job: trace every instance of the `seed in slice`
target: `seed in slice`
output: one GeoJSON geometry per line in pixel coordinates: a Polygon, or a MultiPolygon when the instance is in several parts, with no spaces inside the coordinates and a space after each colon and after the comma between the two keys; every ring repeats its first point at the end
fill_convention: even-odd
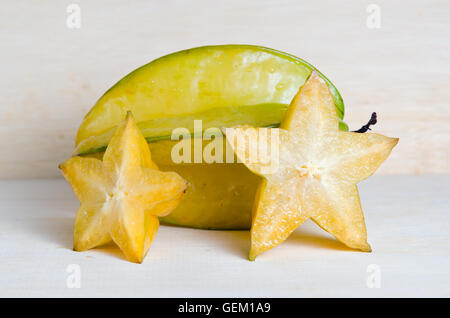
{"type": "Polygon", "coordinates": [[[318,225],[349,247],[369,252],[371,248],[367,241],[366,227],[356,184],[374,173],[397,143],[398,139],[372,133],[343,132],[338,129],[339,120],[334,107],[333,98],[324,80],[323,81],[314,70],[310,77],[293,99],[279,129],[271,128],[238,127],[226,129],[226,138],[240,160],[253,172],[263,177],[255,199],[251,233],[251,247],[249,259],[254,260],[259,254],[280,244],[299,226],[309,218],[313,219],[318,225]],[[265,151],[260,151],[269,147],[271,152],[265,151]]]}
{"type": "Polygon", "coordinates": [[[126,119],[118,127],[107,148],[102,161],[96,158],[80,157],[73,157],[60,165],[63,175],[71,185],[81,204],[76,216],[74,232],[74,250],[79,251],[87,250],[106,243],[112,240],[119,246],[129,261],[141,263],[147,252],[159,226],[158,217],[169,214],[183,198],[188,183],[175,173],[159,171],[157,165],[152,161],[148,144],[135,124],[130,112],[126,119]]]}

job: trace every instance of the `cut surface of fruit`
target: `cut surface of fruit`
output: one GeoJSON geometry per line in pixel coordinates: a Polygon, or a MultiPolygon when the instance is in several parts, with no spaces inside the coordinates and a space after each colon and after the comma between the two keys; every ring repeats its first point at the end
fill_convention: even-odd
{"type": "Polygon", "coordinates": [[[131,114],[128,113],[126,120],[121,123],[114,134],[102,159],[82,157],[72,157],[60,165],[63,175],[72,187],[80,202],[80,207],[76,216],[74,231],[74,250],[83,251],[107,243],[112,240],[119,246],[129,261],[141,263],[145,256],[159,225],[158,217],[166,215],[172,211],[183,198],[187,183],[176,173],[159,171],[157,165],[152,161],[149,148],[144,138],[134,123],[131,114]]]}
{"type": "MultiPolygon", "coordinates": [[[[132,110],[139,128],[148,142],[155,162],[163,170],[174,170],[191,183],[187,196],[169,217],[161,219],[174,224],[193,227],[227,229],[244,229],[250,227],[251,211],[249,197],[256,192],[256,178],[240,165],[213,164],[201,163],[208,171],[189,165],[174,164],[170,156],[173,143],[170,139],[173,128],[184,127],[193,132],[194,120],[201,120],[203,130],[213,127],[221,128],[244,124],[261,127],[275,127],[279,125],[292,98],[314,68],[308,63],[289,54],[262,47],[246,45],[226,45],[194,48],[164,56],[134,71],[122,79],[103,95],[85,117],[77,133],[75,155],[92,155],[104,151],[118,124],[128,110],[132,110]],[[213,189],[222,195],[220,205],[213,193],[202,189],[213,189]],[[248,187],[243,184],[248,180],[248,187]]],[[[344,113],[344,104],[336,88],[321,74],[332,92],[337,115],[342,120],[344,113]]],[[[340,120],[340,129],[348,130],[346,124],[340,120]]]]}
{"type": "Polygon", "coordinates": [[[251,232],[251,247],[249,259],[254,260],[257,255],[280,244],[299,226],[310,217],[320,226],[347,246],[364,251],[370,251],[362,209],[356,183],[372,175],[375,171],[388,156],[399,140],[374,133],[365,133],[343,132],[338,129],[338,118],[334,109],[333,99],[326,84],[317,73],[313,72],[309,79],[294,98],[279,129],[244,127],[228,128],[226,134],[227,139],[239,158],[249,169],[263,178],[258,190],[255,201],[251,232]],[[263,143],[270,145],[270,152],[257,153],[265,147],[263,143]]]}
{"type": "MultiPolygon", "coordinates": [[[[159,142],[149,143],[153,161],[157,164],[161,171],[174,171],[183,177],[189,184],[184,198],[180,205],[167,216],[159,218],[163,223],[187,226],[195,228],[212,229],[249,229],[251,224],[251,212],[254,197],[260,178],[251,172],[242,164],[236,163],[232,164],[220,163],[187,163],[173,164],[171,157],[171,151],[178,141],[164,140],[159,142]]],[[[104,153],[95,153],[87,156],[102,159],[104,153]]],[[[204,148],[210,142],[203,139],[204,148]]],[[[226,147],[226,139],[220,143],[226,147]]],[[[190,145],[192,155],[194,142],[190,145]]],[[[224,155],[227,150],[223,149],[224,155]]]]}

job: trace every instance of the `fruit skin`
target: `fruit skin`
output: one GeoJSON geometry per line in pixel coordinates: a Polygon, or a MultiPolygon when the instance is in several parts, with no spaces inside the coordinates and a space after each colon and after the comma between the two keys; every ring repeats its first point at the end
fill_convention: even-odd
{"type": "Polygon", "coordinates": [[[371,248],[367,241],[366,227],[356,184],[372,175],[390,154],[398,139],[372,133],[341,132],[338,127],[338,118],[334,110],[333,99],[325,82],[313,71],[310,77],[294,98],[279,129],[243,126],[226,129],[227,139],[238,157],[251,171],[262,177],[255,200],[251,231],[251,247],[248,260],[254,260],[256,256],[282,243],[297,227],[310,218],[341,242],[349,247],[370,253],[371,248]],[[273,149],[280,149],[269,156],[250,156],[265,144],[270,144],[273,149]],[[256,136],[253,142],[249,142],[249,136],[256,136]]]}
{"type": "Polygon", "coordinates": [[[112,240],[117,244],[124,253],[127,259],[132,262],[141,263],[148,251],[159,225],[158,217],[166,215],[172,211],[179,203],[184,195],[187,184],[180,176],[173,172],[161,172],[152,160],[148,145],[139,130],[134,123],[130,112],[125,119],[118,127],[102,159],[77,156],[70,158],[60,165],[63,175],[72,187],[80,202],[80,207],[76,216],[74,230],[74,251],[84,251],[105,244],[112,240]]]}
{"type": "Polygon", "coordinates": [[[161,222],[177,225],[186,225],[194,228],[211,229],[249,229],[251,222],[251,213],[253,199],[260,179],[258,176],[251,174],[245,166],[241,164],[193,164],[189,166],[184,165],[164,166],[160,166],[161,170],[166,171],[174,171],[183,176],[190,184],[182,204],[169,215],[161,218],[161,222]],[[208,202],[214,203],[214,209],[211,214],[211,206],[208,202]],[[210,177],[213,175],[216,181],[210,177]]]}
{"type": "MultiPolygon", "coordinates": [[[[116,125],[128,110],[132,110],[139,127],[148,141],[155,161],[163,170],[173,170],[188,178],[192,186],[186,200],[168,217],[161,220],[173,224],[204,228],[231,229],[244,229],[250,226],[250,206],[248,199],[256,190],[256,181],[250,173],[237,164],[227,167],[223,164],[211,164],[208,168],[208,175],[201,169],[176,164],[166,160],[158,160],[158,156],[167,158],[170,151],[159,156],[157,152],[165,147],[158,147],[167,141],[169,128],[188,126],[187,119],[202,119],[204,130],[210,126],[233,126],[239,124],[251,124],[257,126],[276,126],[280,122],[293,96],[314,68],[311,64],[291,55],[264,47],[246,45],[226,45],[201,47],[178,52],[162,57],[139,68],[122,79],[104,94],[86,116],[77,134],[75,155],[103,151],[116,125]],[[253,187],[238,197],[233,195],[233,183],[241,188],[245,181],[253,187]],[[216,204],[217,196],[212,193],[212,188],[224,198],[221,203],[216,204]],[[210,189],[206,194],[194,193],[195,189],[210,189]],[[241,175],[240,181],[236,181],[236,175],[241,175]]],[[[327,82],[333,95],[337,114],[342,120],[344,113],[344,104],[337,90],[328,79],[321,75],[327,82]]],[[[347,130],[345,123],[341,123],[341,128],[347,130]]]]}

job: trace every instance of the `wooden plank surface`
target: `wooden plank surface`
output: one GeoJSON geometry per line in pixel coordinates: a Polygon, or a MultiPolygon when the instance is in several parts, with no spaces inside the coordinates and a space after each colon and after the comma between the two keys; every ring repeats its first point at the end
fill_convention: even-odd
{"type": "Polygon", "coordinates": [[[17,180],[0,181],[0,274],[0,297],[251,297],[450,297],[450,249],[448,212],[450,208],[450,177],[441,175],[403,176],[385,176],[374,177],[362,183],[359,188],[368,228],[368,239],[373,249],[371,254],[348,249],[312,222],[305,223],[281,245],[259,256],[255,262],[248,261],[249,231],[213,231],[161,226],[146,258],[141,265],[125,261],[119,249],[112,245],[83,252],[73,252],[72,247],[72,231],[78,203],[68,184],[61,179],[17,180]]]}
{"type": "Polygon", "coordinates": [[[130,71],[155,58],[174,51],[207,44],[243,43],[263,45],[285,51],[306,59],[327,75],[339,89],[346,104],[346,120],[351,128],[357,128],[368,119],[372,111],[378,111],[380,121],[375,130],[391,136],[400,137],[400,143],[378,173],[397,174],[450,173],[450,4],[447,0],[419,1],[301,1],[293,0],[271,1],[252,0],[210,1],[131,1],[81,0],[75,2],[81,7],[81,29],[69,29],[66,25],[68,3],[63,1],[31,1],[19,0],[0,3],[0,58],[2,62],[0,82],[0,178],[47,177],[59,175],[57,164],[71,155],[75,133],[84,115],[105,90],[130,71]],[[376,3],[381,11],[381,27],[372,29],[367,27],[368,4],[376,3]]]}

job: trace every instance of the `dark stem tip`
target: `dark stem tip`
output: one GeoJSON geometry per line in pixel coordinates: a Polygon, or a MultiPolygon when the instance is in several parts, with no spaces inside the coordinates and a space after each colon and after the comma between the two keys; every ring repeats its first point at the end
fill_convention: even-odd
{"type": "Polygon", "coordinates": [[[376,112],[373,112],[370,119],[367,124],[362,126],[361,128],[352,132],[360,133],[364,133],[368,131],[369,130],[371,130],[370,127],[371,126],[376,124],[377,122],[377,116],[376,112]]]}

